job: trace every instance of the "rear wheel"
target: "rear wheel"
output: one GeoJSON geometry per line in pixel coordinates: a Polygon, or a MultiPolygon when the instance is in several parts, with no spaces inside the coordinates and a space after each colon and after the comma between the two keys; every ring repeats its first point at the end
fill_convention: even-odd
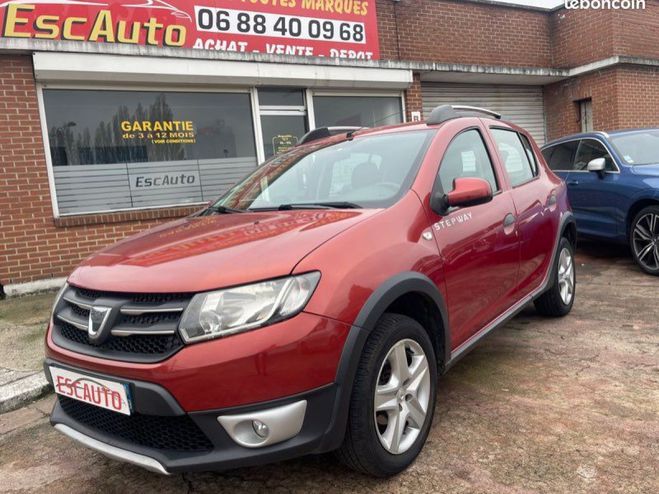
{"type": "Polygon", "coordinates": [[[630,235],[630,246],[635,261],[644,272],[654,275],[659,275],[659,206],[649,206],[640,211],[635,218],[632,224],[630,235]]]}
{"type": "Polygon", "coordinates": [[[561,317],[567,315],[573,306],[576,287],[576,282],[574,258],[574,248],[567,238],[562,237],[559,244],[558,254],[554,262],[549,289],[543,294],[535,300],[535,306],[537,311],[543,315],[553,317],[561,317]]]}
{"type": "Polygon", "coordinates": [[[382,477],[394,475],[406,469],[416,458],[426,441],[433,417],[436,393],[437,367],[434,351],[428,334],[418,322],[406,316],[386,313],[381,319],[366,343],[359,365],[352,392],[347,429],[343,444],[337,453],[339,457],[347,466],[367,474],[382,477]]]}

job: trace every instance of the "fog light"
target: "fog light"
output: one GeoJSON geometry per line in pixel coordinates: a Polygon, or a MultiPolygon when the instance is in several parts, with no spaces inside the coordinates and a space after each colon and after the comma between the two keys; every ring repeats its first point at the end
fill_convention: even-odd
{"type": "Polygon", "coordinates": [[[259,437],[263,438],[267,438],[270,432],[268,426],[264,423],[258,420],[254,420],[253,419],[252,424],[254,431],[259,437]]]}
{"type": "Polygon", "coordinates": [[[249,448],[261,448],[293,438],[301,431],[305,417],[307,405],[306,399],[297,402],[273,408],[234,415],[221,415],[216,418],[227,433],[237,444],[249,448]]]}

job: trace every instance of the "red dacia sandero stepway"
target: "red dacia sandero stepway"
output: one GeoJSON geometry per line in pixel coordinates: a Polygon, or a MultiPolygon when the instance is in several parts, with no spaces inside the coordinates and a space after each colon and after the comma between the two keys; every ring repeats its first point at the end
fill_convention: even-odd
{"type": "Polygon", "coordinates": [[[438,378],[483,337],[533,301],[541,314],[561,317],[570,311],[575,297],[575,226],[563,183],[548,168],[534,140],[523,129],[500,120],[498,114],[477,108],[444,106],[434,110],[426,122],[363,130],[316,129],[298,146],[266,162],[206,210],[126,239],[86,259],[71,275],[58,296],[47,335],[45,371],[58,396],[50,421],[61,433],[111,457],[163,473],[226,469],[334,450],[351,467],[376,476],[394,475],[413,463],[425,443],[433,417],[438,378]]]}

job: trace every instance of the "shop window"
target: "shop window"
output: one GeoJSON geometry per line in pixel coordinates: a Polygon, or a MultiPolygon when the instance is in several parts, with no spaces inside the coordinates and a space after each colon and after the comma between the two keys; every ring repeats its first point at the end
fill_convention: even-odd
{"type": "Polygon", "coordinates": [[[401,101],[400,97],[338,96],[313,96],[316,127],[347,126],[371,127],[401,123],[403,119],[401,101]]]}
{"type": "Polygon", "coordinates": [[[59,211],[61,215],[199,203],[215,198],[256,166],[256,155],[249,93],[229,93],[65,90],[45,89],[44,94],[45,115],[59,211]]]}
{"type": "Polygon", "coordinates": [[[301,89],[293,88],[261,88],[258,90],[259,98],[259,102],[260,106],[273,107],[304,107],[305,105],[303,93],[301,89]]]}

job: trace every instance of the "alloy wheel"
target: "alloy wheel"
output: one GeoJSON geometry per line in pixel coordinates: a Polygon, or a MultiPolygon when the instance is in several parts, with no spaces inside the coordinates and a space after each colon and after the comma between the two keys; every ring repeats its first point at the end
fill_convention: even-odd
{"type": "Polygon", "coordinates": [[[563,248],[560,254],[558,270],[558,282],[561,299],[565,305],[569,305],[572,299],[574,293],[575,277],[575,273],[572,254],[568,248],[563,248]]]}
{"type": "Polygon", "coordinates": [[[659,215],[651,212],[638,219],[634,227],[632,235],[632,242],[635,254],[638,261],[642,266],[651,271],[659,270],[659,215]]]}
{"type": "Polygon", "coordinates": [[[427,358],[421,346],[415,340],[405,339],[397,342],[389,351],[380,368],[374,398],[374,417],[377,434],[381,444],[391,454],[403,454],[413,446],[421,431],[427,417],[431,391],[430,372],[427,358]]]}

